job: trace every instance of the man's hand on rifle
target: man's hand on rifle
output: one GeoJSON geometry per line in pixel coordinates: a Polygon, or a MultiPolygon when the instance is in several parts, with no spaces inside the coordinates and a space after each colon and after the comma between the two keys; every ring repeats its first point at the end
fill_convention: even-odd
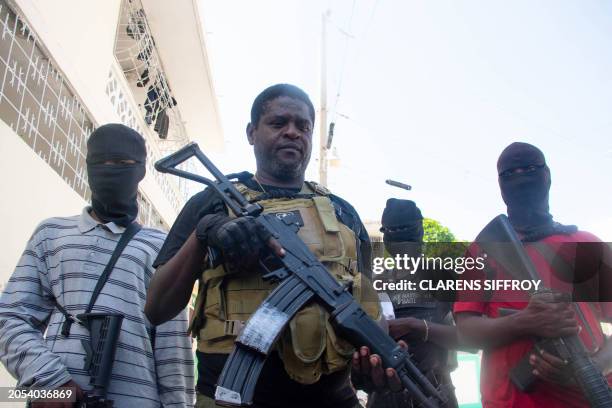
{"type": "Polygon", "coordinates": [[[262,249],[268,248],[277,256],[284,256],[284,250],[278,242],[267,229],[253,218],[249,216],[237,218],[231,218],[226,215],[217,213],[204,216],[199,222],[196,228],[196,236],[201,244],[217,249],[222,253],[225,263],[233,269],[243,269],[255,265],[260,258],[262,249]]]}
{"type": "Polygon", "coordinates": [[[517,315],[523,329],[524,335],[528,335],[549,338],[563,337],[573,335],[578,333],[578,326],[571,303],[565,301],[566,297],[561,294],[548,294],[544,297],[535,296],[530,299],[528,306],[517,315]]]}
{"type": "Polygon", "coordinates": [[[79,403],[83,400],[84,396],[82,389],[78,385],[77,383],[71,380],[57,388],[60,389],[71,390],[75,394],[76,398],[76,402],[53,402],[41,400],[42,401],[34,401],[30,404],[32,408],[72,408],[77,407],[79,403]]]}
{"type": "Polygon", "coordinates": [[[391,320],[388,322],[389,326],[389,334],[393,339],[397,340],[403,337],[407,341],[411,342],[414,340],[423,340],[425,331],[427,329],[423,320],[411,317],[405,317],[391,320]]]}
{"type": "MultiPolygon", "coordinates": [[[[367,382],[372,384],[377,391],[384,391],[399,392],[404,388],[394,368],[383,369],[382,362],[379,356],[375,354],[371,355],[368,347],[364,346],[354,353],[352,363],[353,372],[366,378],[367,382]]],[[[400,340],[398,343],[403,349],[408,347],[405,342],[400,340]]]]}
{"type": "Polygon", "coordinates": [[[529,361],[533,369],[533,374],[543,380],[565,386],[570,385],[576,385],[573,379],[572,373],[567,362],[556,356],[549,353],[544,350],[540,350],[539,353],[534,353],[530,355],[529,361]]]}

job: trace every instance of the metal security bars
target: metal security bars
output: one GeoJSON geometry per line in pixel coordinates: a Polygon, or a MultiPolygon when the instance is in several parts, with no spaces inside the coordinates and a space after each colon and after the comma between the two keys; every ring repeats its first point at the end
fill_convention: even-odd
{"type": "MultiPolygon", "coordinates": [[[[8,125],[75,191],[86,201],[90,200],[91,193],[88,187],[85,158],[87,138],[96,127],[96,123],[59,68],[27,22],[7,0],[0,0],[0,119],[8,125]]],[[[139,210],[138,220],[145,225],[169,229],[149,199],[139,192],[138,196],[139,210]]],[[[170,186],[166,176],[159,175],[155,178],[167,196],[174,208],[178,210],[184,201],[184,194],[176,193],[176,188],[170,186]]],[[[147,163],[149,171],[153,171],[152,164],[155,159],[150,158],[147,163]]]]}
{"type": "Polygon", "coordinates": [[[86,140],[95,127],[94,121],[70,87],[26,22],[11,9],[5,0],[0,0],[0,118],[12,128],[26,143],[58,173],[67,184],[86,200],[90,199],[90,192],[88,188],[85,162],[86,140]]]}

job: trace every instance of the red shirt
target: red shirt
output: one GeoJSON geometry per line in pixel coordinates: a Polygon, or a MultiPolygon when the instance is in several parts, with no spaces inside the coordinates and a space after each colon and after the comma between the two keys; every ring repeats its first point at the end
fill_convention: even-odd
{"type": "MultiPolygon", "coordinates": [[[[494,349],[484,350],[481,365],[481,390],[483,406],[487,408],[503,408],[518,407],[522,408],[557,407],[589,407],[580,390],[569,387],[562,387],[542,380],[537,381],[530,393],[524,393],[517,389],[509,378],[509,371],[533,348],[534,339],[524,338],[494,349]]],[[[578,304],[592,333],[592,337],[582,321],[578,319],[581,328],[580,337],[587,349],[593,352],[602,346],[605,341],[599,322],[612,317],[612,303],[593,303],[579,302],[578,304]]],[[[479,313],[492,318],[499,317],[499,308],[525,309],[527,302],[514,301],[517,297],[498,292],[487,302],[475,302],[471,292],[470,301],[456,302],[454,306],[454,313],[471,312],[479,313]]],[[[552,267],[546,257],[531,244],[526,244],[525,248],[541,277],[543,286],[559,290],[568,289],[568,284],[557,278],[558,274],[552,273],[552,267]]],[[[570,235],[558,235],[550,236],[538,242],[548,244],[550,248],[557,249],[561,243],[584,242],[601,242],[598,238],[589,233],[579,231],[570,235]]],[[[612,376],[608,376],[608,382],[612,385],[612,376]]],[[[571,263],[571,259],[564,260],[571,263]]]]}

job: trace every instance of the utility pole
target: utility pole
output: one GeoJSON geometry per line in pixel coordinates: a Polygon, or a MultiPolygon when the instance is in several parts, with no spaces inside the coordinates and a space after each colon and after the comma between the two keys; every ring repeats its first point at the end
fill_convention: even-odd
{"type": "Polygon", "coordinates": [[[320,136],[319,159],[319,183],[324,186],[327,186],[327,170],[328,166],[327,159],[327,63],[326,40],[326,27],[329,10],[322,14],[322,25],[321,48],[321,72],[320,111],[320,136]]]}

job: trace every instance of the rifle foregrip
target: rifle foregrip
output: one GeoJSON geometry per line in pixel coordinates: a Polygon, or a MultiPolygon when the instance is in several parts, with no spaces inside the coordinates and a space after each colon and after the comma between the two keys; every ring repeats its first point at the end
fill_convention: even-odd
{"type": "MultiPolygon", "coordinates": [[[[597,368],[590,357],[585,351],[584,346],[581,341],[577,336],[564,337],[563,340],[555,339],[544,339],[537,342],[535,349],[542,349],[551,354],[560,356],[570,362],[570,369],[575,379],[582,391],[590,406],[596,408],[612,407],[612,395],[606,378],[597,368]]],[[[516,387],[523,392],[531,392],[534,382],[539,379],[533,374],[533,368],[529,362],[529,358],[533,351],[528,352],[510,372],[510,378],[516,387]]]]}
{"type": "Polygon", "coordinates": [[[422,405],[428,408],[434,408],[438,406],[435,399],[442,401],[442,397],[438,391],[410,360],[407,351],[403,349],[372,320],[358,304],[353,301],[338,308],[331,316],[334,326],[340,335],[345,338],[350,338],[353,344],[358,344],[367,346],[373,354],[379,355],[384,367],[395,369],[404,385],[422,405]],[[432,397],[428,398],[426,394],[432,397]]]}
{"type": "Polygon", "coordinates": [[[390,337],[371,319],[370,320],[364,310],[356,302],[350,302],[352,303],[339,307],[332,316],[335,328],[343,338],[350,338],[353,344],[359,344],[367,346],[371,352],[377,354],[381,357],[383,365],[386,367],[397,369],[401,367],[407,355],[395,341],[390,337]]]}
{"type": "Polygon", "coordinates": [[[595,408],[612,407],[612,396],[607,382],[603,376],[599,373],[595,372],[591,369],[592,365],[582,359],[579,359],[572,365],[574,368],[575,377],[591,406],[591,407],[595,408]]]}
{"type": "Polygon", "coordinates": [[[571,369],[578,384],[582,390],[591,407],[596,408],[612,407],[612,394],[606,378],[599,370],[589,355],[584,352],[584,346],[579,338],[575,335],[564,339],[572,355],[570,362],[571,369]]]}

